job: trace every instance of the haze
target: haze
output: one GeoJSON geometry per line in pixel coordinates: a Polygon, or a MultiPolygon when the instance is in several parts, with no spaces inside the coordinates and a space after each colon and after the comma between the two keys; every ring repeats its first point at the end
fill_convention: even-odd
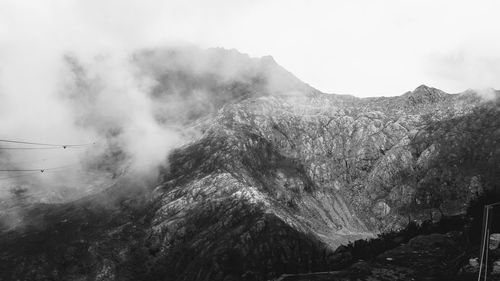
{"type": "Polygon", "coordinates": [[[399,95],[423,83],[451,92],[459,92],[468,88],[499,87],[500,57],[496,51],[500,48],[500,26],[497,22],[498,1],[402,1],[398,0],[376,1],[361,0],[351,1],[240,1],[228,0],[206,1],[135,1],[17,1],[0,1],[0,61],[21,60],[34,67],[41,67],[55,56],[64,51],[92,53],[108,50],[114,52],[175,43],[187,43],[207,47],[235,48],[252,56],[272,55],[278,63],[291,71],[304,81],[324,92],[350,94],[358,96],[399,95]]]}
{"type": "MultiPolygon", "coordinates": [[[[87,191],[86,186],[104,186],[85,179],[113,179],[126,167],[139,171],[150,171],[152,167],[165,164],[168,152],[186,141],[184,128],[173,130],[168,125],[179,125],[171,119],[160,123],[155,117],[157,104],[148,94],[156,82],[137,74],[137,65],[131,62],[131,55],[139,50],[178,46],[220,47],[237,50],[253,57],[272,55],[277,63],[293,73],[300,79],[323,92],[362,96],[399,95],[423,83],[452,93],[471,88],[500,88],[500,56],[497,52],[500,47],[500,25],[496,23],[496,13],[500,7],[496,1],[364,1],[243,1],[239,0],[193,1],[114,0],[104,1],[77,1],[71,0],[39,1],[0,0],[0,123],[1,139],[64,144],[93,144],[91,149],[54,150],[1,150],[0,168],[28,170],[76,165],[71,171],[25,177],[17,172],[3,171],[0,194],[10,194],[11,187],[27,184],[53,187],[56,182],[65,188],[79,183],[87,191]],[[111,155],[118,155],[117,150],[128,155],[122,165],[116,165],[119,159],[112,158],[113,169],[104,169],[111,155]],[[88,166],[107,173],[101,177],[88,176],[88,166]]],[[[190,57],[184,61],[194,65],[203,66],[203,61],[190,57]]],[[[181,97],[175,104],[191,105],[196,100],[186,101],[181,97]]],[[[178,106],[169,106],[170,116],[175,116],[178,106]]]]}

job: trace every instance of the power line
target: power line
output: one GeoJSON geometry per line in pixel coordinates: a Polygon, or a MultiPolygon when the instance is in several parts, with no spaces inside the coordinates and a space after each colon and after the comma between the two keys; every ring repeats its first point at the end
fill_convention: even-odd
{"type": "Polygon", "coordinates": [[[26,163],[31,163],[44,162],[48,160],[48,158],[43,158],[41,159],[32,160],[18,161],[14,162],[8,161],[6,161],[2,164],[16,165],[26,163]]]}
{"type": "Polygon", "coordinates": [[[5,180],[13,178],[18,178],[30,176],[37,174],[47,174],[62,173],[67,168],[75,165],[69,165],[67,166],[55,167],[53,168],[43,169],[43,173],[41,170],[32,170],[28,171],[28,169],[20,171],[23,174],[19,174],[0,178],[0,180],[5,180]]]}
{"type": "Polygon", "coordinates": [[[43,173],[43,172],[47,171],[51,171],[65,169],[69,167],[75,166],[79,164],[80,163],[74,163],[76,164],[72,164],[63,166],[46,168],[28,169],[0,169],[0,172],[33,172],[35,171],[43,173]]]}
{"type": "Polygon", "coordinates": [[[0,180],[4,180],[14,178],[16,178],[28,176],[36,174],[37,174],[41,173],[38,171],[37,172],[33,172],[21,174],[5,177],[0,178],[0,180]]]}
{"type": "MultiPolygon", "coordinates": [[[[1,150],[44,150],[51,149],[49,150],[56,149],[66,149],[67,147],[0,147],[1,150]]],[[[77,147],[68,147],[70,148],[79,148],[77,147]]]]}
{"type": "Polygon", "coordinates": [[[0,169],[0,172],[19,172],[36,171],[44,171],[44,169],[0,169]]]}
{"type": "Polygon", "coordinates": [[[23,172],[23,174],[19,174],[0,178],[0,180],[5,180],[14,178],[18,178],[35,175],[35,174],[52,173],[58,173],[63,172],[63,170],[68,168],[69,167],[77,165],[78,164],[72,164],[74,165],[69,165],[57,167],[48,168],[40,169],[6,169],[0,170],[0,172],[23,172]]]}
{"type": "MultiPolygon", "coordinates": [[[[61,144],[49,143],[29,142],[16,140],[4,139],[0,139],[0,142],[5,143],[11,143],[25,145],[30,145],[30,147],[1,147],[0,145],[0,150],[38,150],[57,149],[61,149],[80,148],[91,145],[96,144],[96,142],[83,144],[61,144]],[[43,146],[41,147],[35,147],[37,146],[43,146]]],[[[20,172],[23,174],[18,174],[1,178],[0,180],[4,180],[14,178],[24,177],[46,172],[51,173],[55,173],[65,169],[71,166],[79,165],[79,163],[75,164],[63,166],[47,168],[27,169],[0,169],[0,172],[20,172]]],[[[27,162],[35,163],[40,161],[24,161],[16,164],[27,162]]],[[[47,159],[42,159],[43,162],[47,159]]]]}
{"type": "Polygon", "coordinates": [[[69,147],[75,147],[88,146],[94,144],[95,144],[95,142],[91,143],[81,144],[58,144],[48,143],[28,142],[24,141],[12,140],[0,139],[0,142],[11,143],[21,144],[38,145],[43,146],[62,147],[66,148],[69,147]]]}
{"type": "MultiPolygon", "coordinates": [[[[29,172],[24,172],[23,174],[19,174],[11,176],[4,177],[0,178],[0,180],[5,180],[15,178],[20,178],[30,176],[37,174],[41,174],[43,173],[38,170],[37,171],[29,172]]],[[[60,173],[65,171],[57,170],[52,170],[46,171],[44,170],[43,174],[50,173],[60,173]]]]}

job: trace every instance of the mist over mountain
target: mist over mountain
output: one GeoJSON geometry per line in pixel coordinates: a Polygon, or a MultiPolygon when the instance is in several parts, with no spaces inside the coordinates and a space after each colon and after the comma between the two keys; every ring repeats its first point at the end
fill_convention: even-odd
{"type": "MultiPolygon", "coordinates": [[[[190,46],[138,51],[130,55],[108,54],[97,56],[86,56],[68,53],[58,61],[52,63],[57,71],[45,74],[55,81],[50,87],[38,90],[30,100],[26,100],[15,91],[3,91],[2,100],[9,105],[2,113],[9,122],[0,123],[6,139],[35,140],[62,145],[47,147],[18,145],[4,142],[1,152],[0,168],[22,170],[10,172],[2,180],[3,188],[0,192],[0,198],[10,198],[12,190],[23,190],[23,196],[35,202],[62,202],[75,199],[98,190],[103,186],[112,184],[119,175],[132,174],[147,178],[158,177],[158,167],[168,165],[167,156],[172,149],[199,136],[201,132],[197,127],[216,113],[225,104],[237,102],[250,96],[261,96],[285,92],[290,93],[295,89],[315,91],[275,63],[271,57],[255,59],[235,51],[214,48],[205,50],[190,46]],[[21,171],[27,167],[36,170],[59,168],[49,173],[32,173],[28,175],[21,171]],[[36,104],[50,104],[49,115],[45,108],[30,107],[36,104]],[[63,144],[82,144],[68,147],[63,149],[63,144]]],[[[18,81],[2,79],[2,83],[12,88],[18,81]]]]}
{"type": "MultiPolygon", "coordinates": [[[[392,231],[400,231],[409,225],[465,214],[470,203],[486,193],[500,191],[500,92],[495,90],[471,90],[453,95],[425,85],[395,97],[358,98],[354,96],[322,93],[301,81],[269,57],[252,58],[235,50],[184,47],[142,50],[124,58],[103,57],[87,59],[68,54],[63,60],[61,91],[53,102],[71,107],[71,129],[79,134],[84,131],[98,141],[74,157],[85,174],[71,175],[45,182],[15,177],[4,185],[10,191],[2,194],[0,222],[0,280],[271,280],[284,274],[319,272],[344,269],[355,261],[339,249],[356,240],[373,238],[392,231]],[[75,184],[83,178],[87,181],[84,186],[75,184]],[[65,189],[58,187],[63,180],[65,189]]],[[[422,237],[408,244],[398,243],[407,252],[428,247],[422,237]]],[[[436,274],[416,267],[405,278],[436,274]]],[[[396,275],[391,278],[370,270],[372,280],[398,280],[396,275]]],[[[442,251],[434,255],[445,260],[459,253],[442,251]]],[[[12,155],[2,152],[2,165],[11,165],[12,155]]],[[[432,236],[446,244],[455,236],[432,236]]],[[[348,280],[341,276],[323,280],[348,280]]],[[[398,268],[411,268],[400,264],[398,268]]]]}

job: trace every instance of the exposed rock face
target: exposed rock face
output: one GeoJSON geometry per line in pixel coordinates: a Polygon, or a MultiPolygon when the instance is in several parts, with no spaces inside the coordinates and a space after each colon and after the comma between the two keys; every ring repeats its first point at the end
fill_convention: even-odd
{"type": "Polygon", "coordinates": [[[500,248],[500,233],[494,233],[490,235],[489,248],[491,250],[495,250],[499,248],[500,248]]]}
{"type": "MultiPolygon", "coordinates": [[[[164,171],[156,187],[143,193],[121,194],[113,206],[94,207],[94,196],[76,204],[39,208],[30,211],[41,214],[42,226],[28,227],[29,232],[2,234],[0,242],[0,278],[7,280],[55,279],[60,280],[266,280],[282,274],[329,270],[334,249],[349,241],[371,237],[383,231],[399,229],[411,220],[420,220],[463,212],[468,201],[486,188],[498,188],[500,160],[500,111],[496,102],[483,102],[474,94],[449,95],[439,90],[423,86],[399,97],[362,99],[348,96],[322,94],[302,83],[267,58],[255,64],[243,82],[220,74],[214,75],[202,71],[191,77],[187,72],[161,68],[153,70],[159,85],[155,93],[159,102],[172,100],[171,92],[190,94],[197,89],[210,89],[204,100],[210,109],[197,115],[188,110],[182,121],[205,120],[197,124],[203,135],[171,154],[169,169],[164,171]],[[60,237],[57,243],[51,242],[52,237],[60,237]],[[269,76],[269,69],[280,75],[269,76]],[[70,223],[61,223],[67,217],[70,223]]],[[[108,197],[121,187],[119,183],[102,196],[108,197]]]]}

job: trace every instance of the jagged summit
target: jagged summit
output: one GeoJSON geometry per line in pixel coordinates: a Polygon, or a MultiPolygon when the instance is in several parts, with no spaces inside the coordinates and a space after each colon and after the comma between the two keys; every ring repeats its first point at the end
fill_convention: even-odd
{"type": "Polygon", "coordinates": [[[424,84],[421,84],[421,85],[417,87],[414,91],[424,90],[425,91],[435,89],[437,88],[430,87],[424,84]]]}
{"type": "Polygon", "coordinates": [[[445,100],[450,95],[441,90],[422,84],[412,91],[404,94],[403,97],[406,97],[408,101],[411,105],[423,104],[434,103],[445,100]]]}
{"type": "Polygon", "coordinates": [[[261,59],[264,63],[271,64],[277,64],[273,56],[269,55],[268,55],[261,57],[261,59]]]}

